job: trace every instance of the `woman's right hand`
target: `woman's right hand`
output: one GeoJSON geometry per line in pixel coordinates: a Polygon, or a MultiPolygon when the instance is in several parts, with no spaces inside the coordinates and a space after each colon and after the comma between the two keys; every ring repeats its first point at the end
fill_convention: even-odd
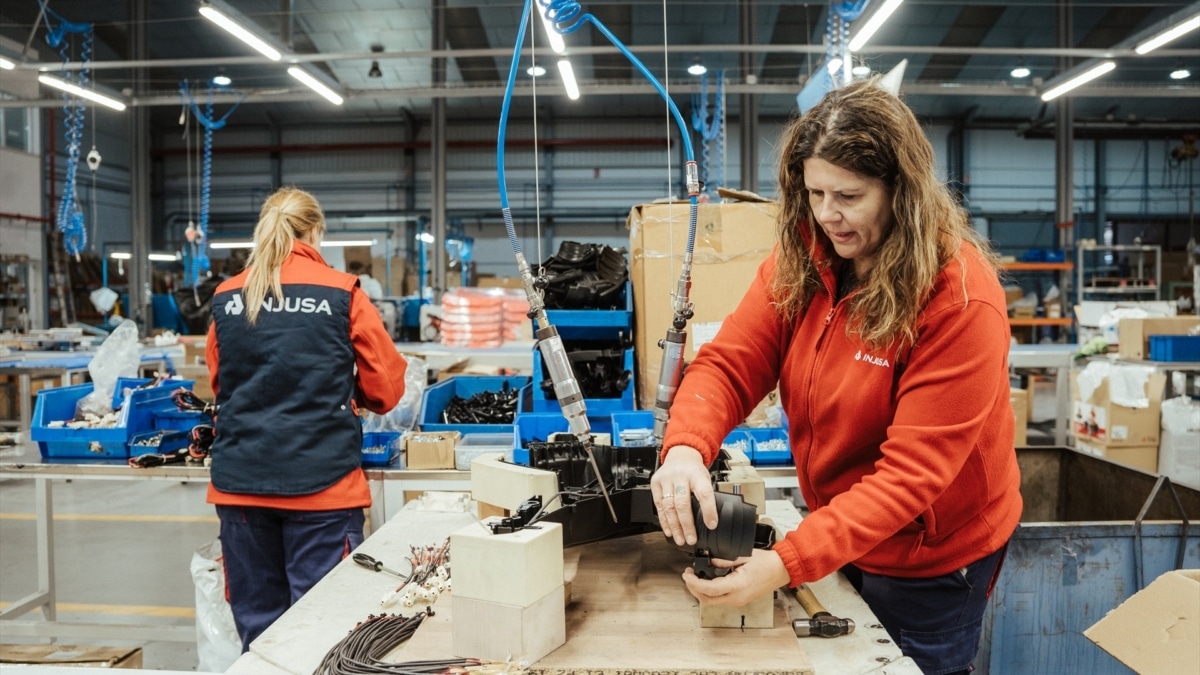
{"type": "Polygon", "coordinates": [[[697,538],[690,496],[695,495],[699,503],[704,524],[711,530],[717,527],[718,517],[710,475],[699,451],[689,446],[678,445],[671,448],[659,468],[652,476],[651,487],[654,502],[664,533],[678,545],[695,545],[697,538]]]}

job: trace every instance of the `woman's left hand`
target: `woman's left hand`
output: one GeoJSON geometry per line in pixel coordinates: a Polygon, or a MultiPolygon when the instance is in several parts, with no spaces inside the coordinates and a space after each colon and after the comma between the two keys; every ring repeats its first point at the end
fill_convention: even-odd
{"type": "Polygon", "coordinates": [[[710,580],[699,578],[690,567],[684,570],[683,579],[690,593],[702,602],[715,605],[744,605],[790,582],[790,576],[779,555],[772,550],[755,549],[750,557],[731,563],[713,560],[715,566],[733,566],[732,571],[725,576],[710,580]]]}

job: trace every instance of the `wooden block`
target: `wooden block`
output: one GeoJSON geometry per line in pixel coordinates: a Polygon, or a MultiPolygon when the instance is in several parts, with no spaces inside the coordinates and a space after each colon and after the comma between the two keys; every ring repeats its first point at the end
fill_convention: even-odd
{"type": "Polygon", "coordinates": [[[736,466],[731,468],[725,481],[718,482],[717,487],[718,491],[742,495],[746,503],[755,505],[758,516],[764,515],[766,502],[765,491],[765,482],[751,466],[736,466]]]}
{"type": "Polygon", "coordinates": [[[730,628],[769,629],[774,628],[774,619],[775,609],[774,592],[770,592],[745,605],[739,606],[720,606],[701,603],[700,612],[700,627],[705,628],[730,628]]]}
{"type": "Polygon", "coordinates": [[[722,448],[728,456],[727,464],[731,467],[742,466],[751,466],[751,461],[741,449],[731,446],[722,446],[722,448]]]}
{"type": "Polygon", "coordinates": [[[504,517],[510,514],[510,510],[506,509],[479,501],[477,501],[477,519],[484,520],[494,517],[504,517]]]}
{"type": "MultiPolygon", "coordinates": [[[[460,657],[472,657],[496,661],[508,661],[531,664],[563,645],[566,641],[564,590],[562,583],[526,607],[461,597],[456,586],[452,596],[452,638],[453,654],[460,657]]],[[[457,585],[458,571],[456,562],[455,576],[457,585]]]]}
{"type": "Polygon", "coordinates": [[[530,606],[555,588],[562,586],[564,581],[562,528],[560,524],[543,522],[534,527],[507,534],[493,534],[489,528],[476,524],[468,525],[450,536],[455,598],[465,598],[521,607],[530,606]]]}
{"type": "Polygon", "coordinates": [[[561,507],[558,499],[549,504],[551,498],[558,493],[558,480],[553,472],[527,467],[505,462],[501,453],[485,453],[472,460],[470,472],[472,497],[478,502],[489,504],[513,512],[519,505],[533,496],[540,495],[549,512],[561,507]]]}

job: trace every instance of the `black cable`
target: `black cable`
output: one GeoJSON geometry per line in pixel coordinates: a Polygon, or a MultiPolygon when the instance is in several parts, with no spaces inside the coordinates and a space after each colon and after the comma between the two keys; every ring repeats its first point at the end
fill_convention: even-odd
{"type": "Polygon", "coordinates": [[[216,413],[216,405],[201,398],[190,390],[183,388],[177,388],[171,395],[172,400],[180,411],[191,412],[200,412],[211,417],[216,413]]]}
{"type": "Polygon", "coordinates": [[[315,671],[313,675],[363,675],[370,674],[401,675],[451,672],[455,669],[484,665],[482,660],[471,658],[456,658],[441,660],[429,660],[394,663],[381,661],[385,656],[411,638],[427,616],[433,616],[433,610],[427,607],[425,611],[411,617],[400,615],[371,615],[352,629],[348,635],[331,648],[315,671]]]}

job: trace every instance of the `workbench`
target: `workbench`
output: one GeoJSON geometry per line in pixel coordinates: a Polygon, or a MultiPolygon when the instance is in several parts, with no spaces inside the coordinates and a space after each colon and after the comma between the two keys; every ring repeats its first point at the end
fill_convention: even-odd
{"type": "MultiPolygon", "coordinates": [[[[18,417],[13,419],[0,419],[0,426],[28,431],[31,426],[33,403],[32,382],[36,379],[51,379],[56,387],[82,383],[94,354],[92,352],[22,351],[11,354],[0,362],[0,376],[11,376],[17,378],[18,417]]],[[[140,350],[141,361],[140,368],[142,372],[153,371],[166,372],[168,362],[183,362],[183,346],[152,347],[143,345],[140,350]]]]}
{"type": "MultiPolygon", "coordinates": [[[[774,629],[700,629],[698,604],[688,595],[679,576],[688,559],[682,551],[652,556],[639,548],[651,545],[671,547],[659,534],[577,546],[580,570],[572,589],[572,602],[567,609],[567,643],[529,668],[530,673],[634,673],[747,672],[911,675],[921,673],[909,658],[903,657],[860,597],[841,574],[833,574],[810,585],[823,604],[834,614],[854,620],[858,628],[851,635],[830,639],[793,637],[789,621],[777,621],[774,629]],[[612,607],[640,601],[678,618],[676,626],[647,629],[643,625],[623,623],[612,607]],[[779,668],[779,657],[754,650],[753,645],[777,644],[781,630],[796,647],[795,665],[779,668]],[[642,560],[668,558],[668,571],[646,569],[642,560]]],[[[237,675],[311,674],[329,649],[370,614],[414,612],[398,606],[381,609],[380,600],[399,583],[394,577],[364,569],[345,559],[251,645],[251,649],[225,672],[237,675]]],[[[358,550],[400,569],[411,547],[440,543],[452,532],[477,522],[472,514],[420,511],[418,502],[410,502],[398,515],[374,532],[358,550]]],[[[397,661],[449,656],[450,601],[445,593],[434,605],[435,616],[427,619],[412,639],[389,656],[397,661]]],[[[787,501],[770,501],[767,513],[780,528],[794,528],[800,516],[787,501]]]]}
{"type": "MultiPolygon", "coordinates": [[[[79,460],[47,459],[40,456],[36,443],[29,442],[6,451],[0,459],[0,479],[33,479],[35,499],[38,589],[0,611],[0,632],[7,636],[67,637],[97,639],[127,639],[132,635],[148,640],[192,642],[196,639],[194,626],[81,624],[58,621],[54,557],[53,481],[87,480],[209,482],[209,469],[201,465],[177,464],[145,469],[133,469],[123,460],[79,460]],[[21,620],[22,615],[40,608],[45,620],[21,620]]],[[[466,491],[470,489],[469,472],[453,471],[412,471],[395,468],[367,468],[365,472],[373,499],[368,525],[377,527],[387,519],[386,486],[401,491],[466,491]]]]}
{"type": "Polygon", "coordinates": [[[1054,446],[1066,446],[1070,437],[1069,424],[1072,415],[1071,388],[1071,373],[1074,363],[1074,355],[1081,346],[1072,344],[1060,344],[1034,345],[1014,345],[1009,348],[1009,366],[1014,369],[1035,368],[1055,369],[1056,414],[1054,432],[1054,446]]]}

